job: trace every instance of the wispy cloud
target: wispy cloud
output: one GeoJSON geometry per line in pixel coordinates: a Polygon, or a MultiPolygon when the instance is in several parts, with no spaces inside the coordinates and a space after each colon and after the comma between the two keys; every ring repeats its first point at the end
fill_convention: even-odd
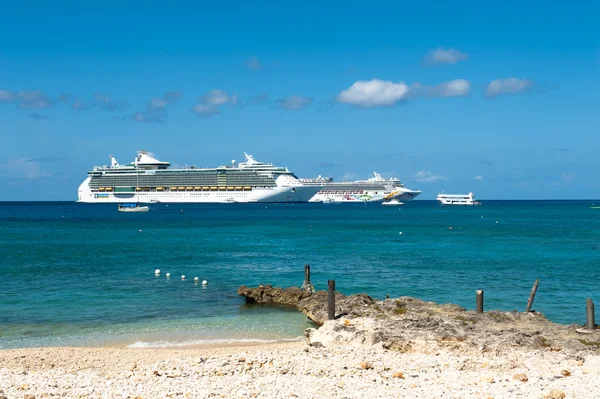
{"type": "Polygon", "coordinates": [[[255,95],[250,97],[246,102],[250,105],[260,105],[265,103],[269,100],[269,96],[265,93],[260,93],[262,94],[255,95]]]}
{"type": "Polygon", "coordinates": [[[32,119],[37,120],[43,120],[48,119],[48,117],[39,113],[35,112],[31,114],[28,116],[32,119]]]}
{"type": "Polygon", "coordinates": [[[77,111],[88,110],[89,108],[89,106],[85,105],[81,99],[81,98],[78,97],[74,98],[74,99],[70,105],[70,108],[73,110],[77,111]]]}
{"type": "Polygon", "coordinates": [[[0,161],[0,178],[4,179],[19,180],[36,180],[45,177],[53,176],[51,172],[46,171],[41,167],[40,163],[33,158],[19,158],[17,159],[9,159],[4,161],[0,161]]]}
{"type": "Polygon", "coordinates": [[[199,117],[211,117],[220,113],[220,108],[213,105],[210,105],[199,103],[193,107],[192,111],[199,117]]]}
{"type": "Polygon", "coordinates": [[[561,173],[560,178],[559,180],[553,182],[552,185],[557,186],[564,185],[568,185],[574,182],[576,175],[574,172],[563,172],[565,173],[561,173]]]}
{"type": "Polygon", "coordinates": [[[245,61],[245,63],[249,69],[256,70],[262,69],[262,65],[258,58],[259,57],[253,56],[251,58],[245,61]]]}
{"type": "Polygon", "coordinates": [[[93,95],[94,101],[94,106],[98,107],[106,111],[123,111],[129,108],[128,102],[125,100],[121,100],[117,101],[102,92],[98,92],[93,95]]]}
{"type": "Polygon", "coordinates": [[[183,95],[183,93],[178,91],[172,91],[164,94],[160,97],[153,98],[148,101],[144,110],[136,112],[129,117],[122,117],[116,119],[128,120],[132,120],[136,122],[153,123],[165,123],[168,115],[168,107],[178,101],[183,95]]]}
{"type": "Polygon", "coordinates": [[[497,79],[490,82],[485,91],[485,96],[489,98],[494,98],[500,95],[511,94],[515,94],[525,92],[529,90],[533,86],[533,82],[527,79],[522,79],[514,77],[513,78],[501,79],[497,79]]]}
{"type": "Polygon", "coordinates": [[[419,182],[429,183],[441,181],[448,180],[445,176],[441,175],[436,175],[431,172],[432,171],[427,170],[423,170],[418,172],[413,176],[416,181],[419,182]]]}
{"type": "Polygon", "coordinates": [[[470,93],[471,83],[464,79],[456,79],[451,81],[442,83],[435,86],[424,86],[418,83],[415,83],[410,86],[410,93],[411,97],[423,96],[434,97],[446,97],[465,96],[470,93]]]}
{"type": "Polygon", "coordinates": [[[312,104],[313,100],[312,98],[299,96],[293,96],[286,98],[277,100],[278,105],[282,108],[288,110],[301,110],[312,104]]]}
{"type": "Polygon", "coordinates": [[[478,181],[484,180],[484,177],[480,175],[476,176],[472,179],[478,181]]]}
{"type": "Polygon", "coordinates": [[[469,95],[471,86],[469,81],[462,79],[456,79],[448,82],[444,82],[435,86],[423,85],[417,82],[410,85],[410,86],[403,82],[399,82],[385,81],[377,79],[373,79],[369,81],[358,81],[353,84],[347,89],[341,91],[335,99],[339,102],[365,108],[394,105],[410,98],[423,97],[452,97],[469,95]]]}
{"type": "Polygon", "coordinates": [[[45,93],[40,90],[22,91],[18,91],[0,90],[0,102],[9,103],[13,103],[22,109],[45,109],[50,108],[54,105],[55,101],[49,97],[45,93]]]}
{"type": "Polygon", "coordinates": [[[455,64],[468,58],[467,54],[452,48],[446,49],[438,48],[440,49],[431,50],[427,53],[424,59],[424,63],[429,65],[444,64],[455,64]]]}

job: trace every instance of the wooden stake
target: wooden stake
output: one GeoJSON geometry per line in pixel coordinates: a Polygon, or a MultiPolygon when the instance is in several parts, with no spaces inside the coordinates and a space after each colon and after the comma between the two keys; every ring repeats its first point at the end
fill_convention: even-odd
{"type": "Polygon", "coordinates": [[[527,313],[531,311],[532,304],[534,300],[535,295],[538,287],[539,281],[540,280],[536,279],[533,286],[529,297],[527,306],[525,312],[527,312],[527,313]]]}
{"type": "Polygon", "coordinates": [[[484,303],[484,292],[483,290],[480,290],[476,291],[476,312],[479,313],[483,313],[484,303]]]}
{"type": "Polygon", "coordinates": [[[328,311],[328,320],[333,320],[335,317],[335,280],[328,280],[328,303],[327,307],[328,311]]]}
{"type": "Polygon", "coordinates": [[[586,303],[587,324],[587,329],[590,330],[594,330],[595,326],[595,325],[594,304],[591,298],[587,298],[586,303]]]}
{"type": "Polygon", "coordinates": [[[310,283],[310,265],[306,264],[305,266],[304,264],[304,277],[305,275],[304,281],[305,285],[306,283],[310,283]]]}

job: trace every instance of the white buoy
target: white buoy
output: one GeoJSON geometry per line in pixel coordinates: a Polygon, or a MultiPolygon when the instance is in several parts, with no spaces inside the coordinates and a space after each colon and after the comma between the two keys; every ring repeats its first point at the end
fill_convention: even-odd
{"type": "Polygon", "coordinates": [[[404,232],[399,232],[399,235],[402,235],[403,233],[404,232]]]}
{"type": "Polygon", "coordinates": [[[497,224],[500,222],[496,221],[496,225],[497,224]]]}
{"type": "Polygon", "coordinates": [[[202,283],[202,285],[205,285],[203,286],[207,285],[207,280],[203,280],[202,283]]]}
{"type": "Polygon", "coordinates": [[[140,229],[139,232],[142,232],[142,229],[140,229]]]}
{"type": "Polygon", "coordinates": [[[170,278],[170,273],[166,273],[166,277],[169,278],[170,278]]]}
{"type": "Polygon", "coordinates": [[[481,216],[482,220],[484,217],[485,216],[481,216]]]}
{"type": "Polygon", "coordinates": [[[160,269],[157,269],[154,271],[155,275],[159,275],[160,273],[160,269]]]}
{"type": "Polygon", "coordinates": [[[182,275],[181,278],[183,280],[185,280],[185,275],[182,275]]]}
{"type": "Polygon", "coordinates": [[[197,282],[195,283],[199,282],[199,278],[198,277],[194,277],[194,282],[197,282]]]}

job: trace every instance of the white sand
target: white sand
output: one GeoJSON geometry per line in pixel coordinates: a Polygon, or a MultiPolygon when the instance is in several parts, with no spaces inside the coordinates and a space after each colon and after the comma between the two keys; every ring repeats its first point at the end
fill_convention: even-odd
{"type": "Polygon", "coordinates": [[[313,348],[304,343],[294,343],[245,347],[179,349],[61,348],[24,349],[0,351],[0,397],[25,398],[32,394],[36,398],[159,398],[172,397],[195,398],[506,398],[542,398],[555,390],[552,397],[580,398],[591,399],[600,398],[600,356],[593,355],[577,358],[549,350],[524,352],[516,350],[507,355],[497,356],[487,353],[468,356],[430,347],[426,353],[402,353],[384,350],[377,346],[335,346],[327,348],[313,348]],[[527,382],[514,379],[517,374],[526,374],[527,382]]]}

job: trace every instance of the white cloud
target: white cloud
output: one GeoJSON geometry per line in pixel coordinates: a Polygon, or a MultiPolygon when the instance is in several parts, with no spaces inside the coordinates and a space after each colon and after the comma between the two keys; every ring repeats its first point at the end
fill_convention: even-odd
{"type": "Polygon", "coordinates": [[[425,57],[425,62],[428,64],[455,64],[459,62],[468,58],[467,54],[457,50],[451,48],[446,50],[440,48],[428,52],[425,57]]]}
{"type": "Polygon", "coordinates": [[[526,91],[530,89],[533,85],[533,82],[529,80],[516,78],[512,78],[504,79],[497,79],[490,82],[486,89],[485,94],[488,98],[493,98],[499,95],[506,94],[514,94],[526,91]]]}
{"type": "Polygon", "coordinates": [[[431,183],[446,180],[448,180],[445,176],[441,175],[435,175],[430,172],[432,171],[427,171],[423,170],[418,172],[414,175],[415,180],[419,182],[431,183]]]}
{"type": "Polygon", "coordinates": [[[357,81],[347,89],[340,92],[337,98],[338,102],[350,104],[361,107],[390,106],[407,97],[410,90],[408,86],[403,82],[396,83],[389,81],[385,81],[377,79],[373,79],[369,81],[357,81]]]}
{"type": "Polygon", "coordinates": [[[464,96],[469,94],[471,85],[469,81],[462,79],[458,79],[443,83],[434,87],[434,91],[437,95],[445,97],[458,96],[464,96]]]}
{"type": "Polygon", "coordinates": [[[239,103],[239,98],[237,92],[229,96],[226,91],[218,89],[213,89],[205,95],[200,98],[198,103],[192,108],[192,112],[196,113],[197,116],[202,117],[210,117],[220,113],[220,107],[227,104],[236,105],[239,103]]]}
{"type": "Polygon", "coordinates": [[[225,91],[217,89],[214,89],[204,96],[201,100],[204,103],[209,105],[218,106],[225,104],[229,101],[229,97],[225,91]]]}
{"type": "Polygon", "coordinates": [[[313,102],[312,98],[297,96],[292,96],[285,99],[280,99],[277,101],[280,107],[287,110],[299,110],[303,109],[309,105],[313,102]]]}
{"type": "Polygon", "coordinates": [[[472,179],[475,180],[479,181],[484,180],[484,177],[480,175],[476,176],[472,179]]]}
{"type": "Polygon", "coordinates": [[[200,103],[194,106],[192,110],[195,113],[200,117],[210,117],[212,116],[220,113],[220,108],[213,105],[209,105],[200,103]]]}
{"type": "Polygon", "coordinates": [[[365,108],[380,106],[388,106],[393,105],[405,99],[424,96],[429,97],[449,97],[464,96],[470,94],[471,83],[463,79],[456,79],[448,82],[444,82],[435,86],[423,85],[417,82],[409,86],[403,82],[396,83],[377,79],[367,81],[357,81],[347,89],[340,92],[337,98],[338,102],[345,103],[365,108]]]}

